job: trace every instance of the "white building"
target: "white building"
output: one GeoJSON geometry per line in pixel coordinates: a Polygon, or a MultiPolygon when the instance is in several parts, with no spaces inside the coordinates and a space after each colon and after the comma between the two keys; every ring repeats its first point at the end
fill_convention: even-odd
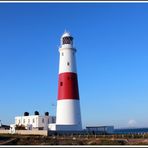
{"type": "Polygon", "coordinates": [[[53,123],[55,123],[56,119],[56,117],[55,116],[45,115],[28,115],[26,116],[19,116],[15,117],[15,127],[16,125],[21,126],[25,126],[25,129],[32,130],[32,129],[47,130],[48,128],[48,124],[53,123]]]}
{"type": "Polygon", "coordinates": [[[113,134],[114,130],[114,126],[87,126],[86,129],[88,132],[95,132],[98,133],[96,132],[101,133],[105,134],[105,133],[109,134],[113,134]]]}

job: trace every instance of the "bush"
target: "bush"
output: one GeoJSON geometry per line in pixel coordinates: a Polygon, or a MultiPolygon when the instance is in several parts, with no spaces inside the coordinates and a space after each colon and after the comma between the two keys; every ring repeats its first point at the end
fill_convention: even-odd
{"type": "Polygon", "coordinates": [[[16,125],[15,130],[26,130],[24,125],[16,125]]]}

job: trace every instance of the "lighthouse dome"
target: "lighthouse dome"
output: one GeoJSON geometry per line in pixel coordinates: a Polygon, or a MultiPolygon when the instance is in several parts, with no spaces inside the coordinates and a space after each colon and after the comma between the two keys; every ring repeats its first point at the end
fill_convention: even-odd
{"type": "Polygon", "coordinates": [[[71,37],[71,34],[70,33],[65,31],[63,35],[62,34],[62,38],[65,37],[71,37]]]}

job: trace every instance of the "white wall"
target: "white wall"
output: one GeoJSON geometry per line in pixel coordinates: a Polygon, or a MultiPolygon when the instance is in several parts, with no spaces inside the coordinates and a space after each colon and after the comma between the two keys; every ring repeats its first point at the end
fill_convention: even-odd
{"type": "Polygon", "coordinates": [[[60,54],[59,69],[59,73],[70,72],[78,73],[77,72],[76,65],[75,50],[71,49],[64,49],[60,48],[60,54]],[[69,65],[67,65],[67,62],[69,62],[69,65]]]}
{"type": "Polygon", "coordinates": [[[50,124],[48,125],[49,131],[79,131],[83,130],[81,129],[81,125],[71,125],[73,124],[69,125],[62,125],[54,124],[50,124]]]}
{"type": "Polygon", "coordinates": [[[52,121],[53,116],[45,116],[35,115],[32,115],[28,116],[19,116],[15,117],[15,124],[18,125],[24,125],[26,128],[30,126],[30,127],[35,128],[43,128],[45,131],[48,127],[49,122],[50,123],[54,123],[52,121]]]}

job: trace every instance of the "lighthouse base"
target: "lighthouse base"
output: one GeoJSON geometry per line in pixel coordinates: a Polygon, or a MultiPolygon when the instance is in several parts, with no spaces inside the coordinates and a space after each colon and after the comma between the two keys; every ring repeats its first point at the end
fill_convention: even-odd
{"type": "Polygon", "coordinates": [[[58,100],[57,103],[57,107],[56,122],[57,125],[67,126],[68,124],[68,126],[71,125],[78,126],[76,125],[81,125],[81,120],[80,107],[80,103],[78,99],[65,99],[63,100],[58,100]]]}
{"type": "Polygon", "coordinates": [[[48,128],[50,132],[51,131],[82,131],[82,129],[81,125],[67,125],[53,124],[49,124],[48,128]]]}

